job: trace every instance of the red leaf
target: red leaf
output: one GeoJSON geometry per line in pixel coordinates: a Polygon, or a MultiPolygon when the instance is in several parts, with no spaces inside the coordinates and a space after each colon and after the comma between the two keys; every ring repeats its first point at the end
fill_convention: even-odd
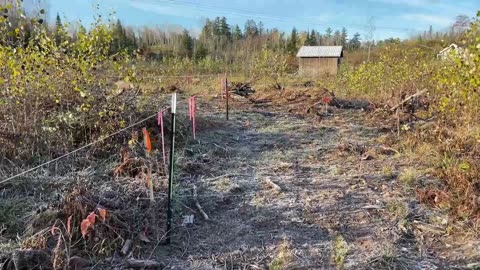
{"type": "Polygon", "coordinates": [[[88,229],[91,225],[91,224],[88,218],[86,219],[84,219],[81,223],[81,232],[84,238],[88,231],[88,229]]]}
{"type": "Polygon", "coordinates": [[[148,153],[150,153],[152,150],[152,146],[151,141],[148,130],[145,128],[143,129],[144,137],[145,146],[146,148],[148,153]]]}
{"type": "Polygon", "coordinates": [[[67,222],[67,231],[70,236],[71,234],[71,224],[73,215],[72,215],[68,217],[67,222]]]}
{"type": "Polygon", "coordinates": [[[102,217],[103,222],[107,221],[106,220],[107,212],[107,210],[102,208],[98,208],[99,213],[100,217],[102,217]]]}
{"type": "Polygon", "coordinates": [[[93,212],[91,212],[87,217],[87,218],[92,226],[93,224],[94,226],[95,222],[96,214],[93,212]]]}

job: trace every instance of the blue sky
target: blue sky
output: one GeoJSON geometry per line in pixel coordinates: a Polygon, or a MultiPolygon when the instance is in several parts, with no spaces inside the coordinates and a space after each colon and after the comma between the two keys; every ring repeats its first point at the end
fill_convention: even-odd
{"type": "Polygon", "coordinates": [[[309,30],[313,29],[324,32],[327,27],[339,29],[344,25],[350,33],[359,32],[363,35],[367,32],[369,18],[373,18],[373,24],[375,25],[374,38],[379,39],[390,37],[406,38],[417,32],[427,30],[431,24],[434,30],[446,29],[453,21],[456,15],[463,14],[473,17],[480,8],[480,1],[474,0],[302,0],[159,0],[49,0],[49,9],[52,18],[57,13],[71,21],[81,20],[85,23],[91,23],[95,10],[95,5],[99,3],[101,12],[106,14],[110,11],[116,11],[116,18],[120,18],[124,23],[135,26],[152,25],[169,26],[173,29],[182,26],[195,33],[200,30],[206,18],[212,18],[216,16],[225,16],[230,24],[239,24],[242,28],[247,19],[261,20],[265,26],[269,28],[276,27],[284,31],[290,31],[294,26],[302,30],[309,30]]]}

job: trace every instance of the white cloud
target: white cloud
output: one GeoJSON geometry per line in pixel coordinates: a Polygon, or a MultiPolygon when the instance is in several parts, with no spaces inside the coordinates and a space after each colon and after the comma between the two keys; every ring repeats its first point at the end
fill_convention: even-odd
{"type": "Polygon", "coordinates": [[[413,22],[419,22],[431,24],[438,26],[447,26],[453,23],[453,19],[449,17],[443,16],[439,16],[427,14],[418,13],[415,13],[411,14],[406,14],[402,15],[402,18],[413,22]]]}

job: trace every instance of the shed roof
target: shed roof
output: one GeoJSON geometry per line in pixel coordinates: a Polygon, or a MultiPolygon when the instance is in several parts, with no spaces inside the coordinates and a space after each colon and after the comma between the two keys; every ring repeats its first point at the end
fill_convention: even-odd
{"type": "Polygon", "coordinates": [[[453,49],[457,50],[459,48],[457,44],[453,43],[451,44],[447,47],[443,49],[438,53],[441,54],[448,52],[453,49]]]}
{"type": "Polygon", "coordinates": [[[342,57],[343,55],[343,46],[302,46],[296,56],[302,58],[307,57],[342,57]]]}

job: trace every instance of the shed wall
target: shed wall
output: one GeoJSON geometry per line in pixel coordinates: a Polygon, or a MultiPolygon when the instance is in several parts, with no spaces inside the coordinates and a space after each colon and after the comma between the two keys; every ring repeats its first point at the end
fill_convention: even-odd
{"type": "Polygon", "coordinates": [[[340,58],[299,58],[299,75],[307,77],[316,77],[329,74],[330,75],[337,75],[338,69],[340,62],[340,58]]]}

